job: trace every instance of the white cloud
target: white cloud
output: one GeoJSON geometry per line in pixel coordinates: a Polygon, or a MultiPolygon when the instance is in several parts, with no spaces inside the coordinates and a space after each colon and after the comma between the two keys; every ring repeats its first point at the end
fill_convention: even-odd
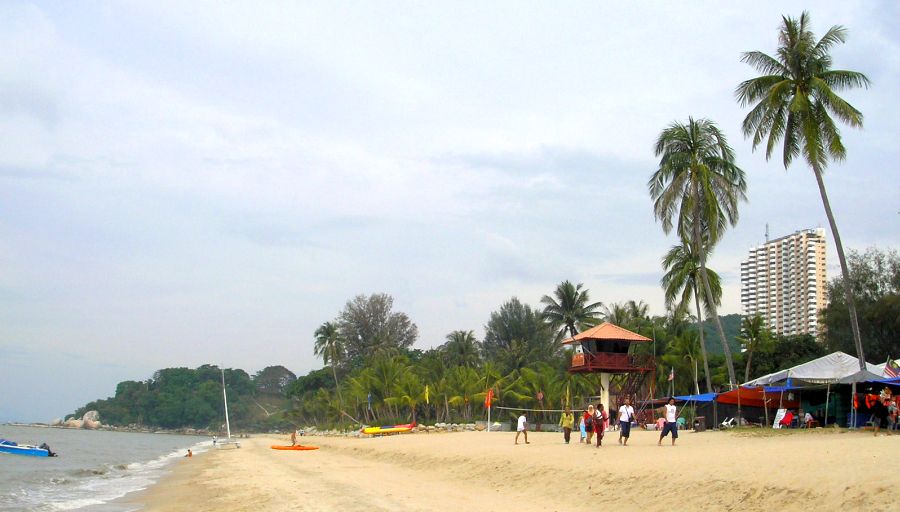
{"type": "MultiPolygon", "coordinates": [[[[774,50],[779,14],[799,14],[803,7],[771,2],[754,9],[717,4],[545,5],[458,3],[450,7],[408,4],[297,4],[142,2],[93,5],[33,5],[22,2],[0,4],[0,172],[0,315],[0,347],[26,344],[49,355],[66,348],[98,362],[134,359],[149,373],[156,367],[214,362],[254,370],[277,363],[302,373],[318,364],[311,355],[311,332],[357,293],[387,292],[419,324],[422,347],[438,344],[451,329],[474,329],[478,335],[490,312],[513,295],[533,305],[563,279],[585,283],[597,301],[644,300],[660,313],[659,259],[670,243],[653,219],[645,183],[656,164],[651,145],[664,125],[691,115],[711,117],[724,128],[750,180],[750,203],[742,207],[742,222],[728,233],[709,264],[724,276],[735,276],[748,247],[759,242],[767,221],[778,235],[825,222],[810,171],[798,162],[787,172],[751,150],[738,129],[744,111],[733,100],[733,88],[754,71],[738,61],[741,50],[774,50]]],[[[828,187],[847,247],[897,245],[896,162],[894,88],[898,78],[897,36],[887,22],[898,7],[887,3],[814,6],[816,30],[841,21],[851,30],[851,40],[835,54],[838,65],[871,73],[874,88],[847,95],[867,116],[866,131],[845,130],[849,160],[828,170],[828,187]]],[[[739,284],[733,279],[726,284],[725,312],[738,311],[739,284]]]]}

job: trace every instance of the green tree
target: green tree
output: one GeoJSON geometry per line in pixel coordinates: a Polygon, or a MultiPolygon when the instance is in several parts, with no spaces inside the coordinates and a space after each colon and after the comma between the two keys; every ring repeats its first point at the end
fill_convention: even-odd
{"type": "Polygon", "coordinates": [[[338,317],[337,322],[340,333],[346,343],[347,355],[352,358],[382,355],[392,356],[413,345],[418,336],[417,327],[404,312],[393,312],[393,297],[386,294],[373,294],[369,296],[359,295],[348,301],[338,317]]]}
{"type": "Polygon", "coordinates": [[[338,396],[339,402],[342,403],[343,399],[341,395],[336,368],[344,359],[346,352],[346,341],[341,334],[338,325],[333,322],[326,322],[317,328],[314,334],[315,338],[314,353],[317,356],[321,356],[324,364],[331,366],[336,389],[338,396]]]}
{"type": "MultiPolygon", "coordinates": [[[[862,254],[852,250],[848,253],[848,263],[851,279],[850,286],[859,314],[859,327],[863,342],[870,360],[876,363],[884,362],[887,358],[900,356],[900,311],[900,255],[894,250],[882,250],[870,248],[862,254]]],[[[832,300],[822,311],[825,343],[830,349],[851,352],[854,348],[849,327],[848,309],[841,293],[847,287],[842,277],[837,277],[828,284],[828,295],[832,300]]]]}
{"type": "Polygon", "coordinates": [[[253,378],[254,383],[258,392],[266,394],[270,394],[283,395],[292,382],[296,379],[296,375],[292,372],[283,366],[278,365],[276,366],[270,366],[263,369],[256,373],[253,378]]]}
{"type": "Polygon", "coordinates": [[[445,357],[444,363],[449,365],[458,366],[475,367],[479,365],[481,358],[481,344],[475,337],[473,331],[466,331],[458,330],[452,332],[446,336],[446,342],[439,349],[445,357]]]}
{"type": "Polygon", "coordinates": [[[720,129],[710,120],[689,118],[687,123],[675,122],[661,132],[655,147],[655,155],[661,157],[659,167],[647,184],[654,203],[654,212],[667,235],[675,225],[681,239],[692,245],[700,261],[700,275],[712,317],[716,320],[725,356],[730,386],[735,387],[736,381],[731,351],[718,318],[713,291],[706,267],[707,251],[719,240],[727,225],[735,225],[738,218],[738,202],[746,199],[746,184],[744,173],[734,162],[734,153],[720,129]]]}
{"type": "Polygon", "coordinates": [[[750,372],[753,356],[757,350],[764,351],[769,350],[771,343],[771,334],[766,327],[763,317],[759,314],[751,316],[744,317],[742,321],[742,330],[738,340],[744,348],[746,356],[744,382],[750,381],[750,372]]]}
{"type": "Polygon", "coordinates": [[[522,303],[514,297],[502,305],[498,311],[492,312],[489,320],[485,327],[485,335],[483,343],[485,358],[500,363],[507,372],[513,369],[520,368],[531,362],[552,361],[561,351],[541,313],[522,303]]]}
{"type": "MultiPolygon", "coordinates": [[[[752,137],[754,149],[765,141],[767,160],[771,157],[778,142],[783,140],[782,159],[786,169],[795,157],[802,155],[813,171],[834,240],[845,284],[851,279],[841,239],[824,183],[823,174],[830,160],[843,161],[847,154],[834,118],[855,128],[863,127],[863,114],[834,92],[847,89],[870,86],[869,80],[864,74],[853,71],[832,69],[831,48],[845,41],[847,30],[839,25],[832,26],[818,41],[810,28],[810,17],[805,11],[799,19],[784,17],[779,33],[779,44],[774,57],[758,51],[744,52],[741,59],[752,66],[763,75],[744,81],[736,88],[736,95],[741,106],[753,105],[743,122],[744,137],[752,137]]],[[[865,369],[865,358],[853,294],[849,286],[845,286],[844,294],[860,369],[865,369]]]]}
{"type": "Polygon", "coordinates": [[[573,337],[581,330],[592,327],[598,324],[600,320],[598,309],[603,306],[601,302],[590,303],[588,289],[582,291],[583,283],[575,285],[567,280],[558,285],[554,292],[555,298],[544,294],[540,302],[546,305],[543,310],[544,319],[550,324],[552,330],[557,331],[556,340],[559,341],[566,337],[567,332],[569,337],[573,337]]]}
{"type": "Polygon", "coordinates": [[[678,383],[679,377],[685,373],[692,375],[693,391],[695,394],[699,394],[699,378],[698,361],[700,353],[700,348],[697,335],[692,330],[681,334],[675,337],[669,348],[662,358],[671,367],[676,368],[676,384],[678,383]],[[684,371],[686,365],[688,372],[684,371]]]}
{"type": "Polygon", "coordinates": [[[751,378],[756,378],[786,368],[798,365],[826,355],[827,349],[811,335],[806,334],[791,336],[773,335],[772,343],[764,347],[757,347],[751,366],[751,378]]]}
{"type": "MultiPolygon", "coordinates": [[[[672,246],[663,258],[662,266],[666,271],[661,280],[664,290],[667,307],[686,308],[693,297],[695,305],[699,343],[703,364],[707,393],[712,391],[711,377],[709,369],[708,356],[705,344],[701,303],[707,304],[707,296],[700,291],[701,287],[700,262],[699,256],[693,249],[693,244],[682,242],[681,244],[672,246]]],[[[707,272],[716,306],[720,304],[722,292],[720,278],[716,272],[707,268],[707,272]]]]}

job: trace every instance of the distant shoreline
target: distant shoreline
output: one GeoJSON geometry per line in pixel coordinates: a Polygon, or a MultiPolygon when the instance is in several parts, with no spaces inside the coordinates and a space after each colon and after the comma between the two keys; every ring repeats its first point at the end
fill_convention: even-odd
{"type": "MultiPolygon", "coordinates": [[[[99,431],[129,433],[156,434],[184,435],[202,437],[224,436],[220,434],[203,430],[189,429],[155,429],[148,427],[140,428],[109,426],[105,425],[96,429],[73,427],[69,427],[62,425],[52,425],[44,423],[29,423],[7,422],[0,425],[5,426],[37,428],[45,428],[66,430],[87,431],[99,431]]],[[[241,434],[235,437],[241,438],[241,436],[250,437],[250,434],[241,434]]]]}

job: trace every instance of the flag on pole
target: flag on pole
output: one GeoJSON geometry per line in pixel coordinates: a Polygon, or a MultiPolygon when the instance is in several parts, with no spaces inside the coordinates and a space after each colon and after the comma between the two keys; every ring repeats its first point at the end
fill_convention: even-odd
{"type": "Polygon", "coordinates": [[[895,378],[900,377],[900,365],[898,365],[896,361],[889,357],[888,358],[884,370],[884,377],[895,378]]]}
{"type": "Polygon", "coordinates": [[[486,395],[484,404],[485,408],[486,408],[490,409],[493,396],[493,390],[492,388],[488,390],[486,395]]]}
{"type": "Polygon", "coordinates": [[[427,405],[428,403],[429,405],[429,388],[427,384],[426,383],[424,397],[427,405]]]}
{"type": "Polygon", "coordinates": [[[673,381],[674,379],[674,367],[672,367],[670,371],[670,373],[667,380],[669,381],[673,381]]]}

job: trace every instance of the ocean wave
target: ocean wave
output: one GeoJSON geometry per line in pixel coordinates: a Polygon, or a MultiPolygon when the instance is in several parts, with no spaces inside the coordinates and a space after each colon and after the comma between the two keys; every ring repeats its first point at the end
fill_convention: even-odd
{"type": "MultiPolygon", "coordinates": [[[[93,510],[104,510],[103,506],[128,494],[151,486],[165,474],[169,465],[177,459],[183,457],[188,447],[176,449],[170,445],[168,452],[145,459],[132,462],[115,462],[71,468],[46,466],[38,472],[23,474],[17,482],[6,481],[6,485],[0,486],[0,495],[7,494],[0,499],[0,511],[22,511],[45,512],[73,510],[89,507],[93,510]]],[[[210,447],[211,443],[207,441],[192,444],[189,448],[195,453],[202,453],[210,447]]],[[[70,451],[71,456],[50,462],[76,462],[76,452],[70,451]]],[[[122,509],[117,504],[115,510],[122,509]]]]}

